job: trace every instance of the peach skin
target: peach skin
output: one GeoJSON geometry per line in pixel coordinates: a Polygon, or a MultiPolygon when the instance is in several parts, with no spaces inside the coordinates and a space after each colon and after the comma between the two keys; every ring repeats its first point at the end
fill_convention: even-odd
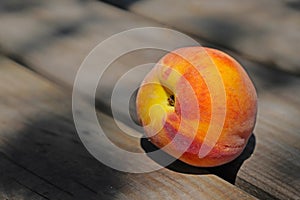
{"type": "Polygon", "coordinates": [[[141,85],[138,92],[136,102],[137,114],[140,121],[144,128],[145,133],[152,143],[174,157],[190,165],[201,167],[211,167],[221,165],[230,162],[240,155],[245,147],[255,125],[257,109],[257,94],[252,82],[245,71],[239,63],[231,57],[223,52],[215,49],[200,47],[184,47],[176,50],[165,55],[147,75],[141,85]],[[198,154],[203,149],[209,149],[205,155],[198,154]],[[217,122],[213,119],[219,116],[223,121],[217,122]],[[211,85],[215,86],[214,95],[212,90],[211,85]],[[224,107],[223,117],[221,111],[224,107]],[[214,142],[212,138],[217,138],[214,142]]]}

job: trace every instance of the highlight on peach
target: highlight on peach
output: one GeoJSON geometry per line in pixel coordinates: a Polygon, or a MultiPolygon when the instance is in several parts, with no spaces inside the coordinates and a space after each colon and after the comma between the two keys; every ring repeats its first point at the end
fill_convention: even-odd
{"type": "Polygon", "coordinates": [[[184,162],[193,166],[204,167],[209,167],[218,166],[230,162],[236,158],[242,153],[253,130],[255,125],[257,110],[257,96],[255,88],[251,80],[243,68],[235,59],[223,52],[215,49],[203,47],[184,47],[176,50],[165,55],[147,75],[141,85],[138,92],[136,102],[137,114],[147,136],[152,143],[174,157],[184,162]],[[209,150],[203,157],[199,153],[203,149],[209,150]],[[224,118],[222,123],[213,119],[219,117],[224,118]],[[210,90],[213,85],[214,93],[210,90]],[[216,142],[211,138],[217,138],[216,142]]]}

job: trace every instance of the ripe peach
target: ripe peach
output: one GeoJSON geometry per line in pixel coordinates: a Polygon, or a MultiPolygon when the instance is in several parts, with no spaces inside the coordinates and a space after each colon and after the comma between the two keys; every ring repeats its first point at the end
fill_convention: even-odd
{"type": "Polygon", "coordinates": [[[145,78],[138,92],[136,101],[137,113],[147,136],[153,144],[175,157],[186,163],[195,166],[208,167],[221,165],[231,161],[240,155],[245,147],[254,127],[256,118],[257,108],[257,97],[255,89],[250,79],[247,74],[238,62],[225,53],[215,49],[200,47],[186,47],[174,51],[164,56],[145,78]],[[217,123],[212,119],[222,115],[222,105],[224,109],[224,119],[217,123]],[[202,147],[210,150],[206,155],[200,156],[199,152],[202,147]],[[215,108],[216,112],[213,112],[213,102],[219,102],[219,107],[215,108]],[[211,87],[213,84],[215,88],[213,95],[211,87]],[[212,141],[212,136],[216,136],[216,141],[212,141]],[[209,85],[208,82],[213,83],[209,85]],[[222,94],[224,95],[223,101],[222,94]]]}

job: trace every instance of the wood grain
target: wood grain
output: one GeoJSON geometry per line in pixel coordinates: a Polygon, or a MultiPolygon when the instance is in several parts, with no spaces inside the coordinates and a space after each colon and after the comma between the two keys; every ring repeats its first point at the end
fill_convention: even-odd
{"type": "Polygon", "coordinates": [[[217,1],[196,0],[192,0],[188,2],[177,0],[167,0],[163,1],[157,0],[131,0],[127,1],[107,0],[103,0],[126,10],[127,9],[139,15],[176,28],[177,29],[202,38],[212,43],[220,45],[232,50],[253,60],[262,62],[270,66],[279,68],[300,75],[300,61],[297,52],[300,47],[300,26],[299,1],[290,1],[254,0],[250,1],[230,0],[225,2],[221,0],[217,1]]]}
{"type": "MultiPolygon", "coordinates": [[[[214,175],[189,175],[179,173],[166,169],[144,174],[133,174],[116,171],[102,164],[91,156],[85,149],[78,137],[72,120],[71,107],[71,97],[69,92],[64,90],[13,62],[0,57],[0,67],[1,93],[0,104],[1,108],[0,119],[0,160],[1,172],[0,181],[4,187],[0,187],[0,195],[9,199],[141,199],[145,198],[151,199],[254,199],[253,197],[214,175]]],[[[110,135],[119,135],[120,130],[113,126],[107,126],[110,135]]],[[[109,125],[112,118],[100,113],[103,124],[109,125]]],[[[139,144],[135,148],[142,149],[139,144]]],[[[87,106],[83,100],[83,106],[87,106]]]]}
{"type": "MultiPolygon", "coordinates": [[[[245,191],[262,199],[296,199],[300,196],[299,181],[299,129],[300,83],[299,77],[287,74],[238,56],[232,52],[227,51],[241,62],[253,80],[259,94],[259,113],[251,147],[247,155],[243,157],[241,162],[216,169],[204,169],[204,173],[214,173],[228,181],[234,183],[245,191]],[[230,174],[229,178],[225,177],[225,173],[230,174]]],[[[32,45],[20,45],[28,39],[24,39],[22,43],[13,43],[11,49],[2,44],[4,40],[0,40],[0,44],[6,54],[55,82],[65,86],[72,87],[76,72],[82,61],[89,51],[100,41],[104,40],[112,34],[129,28],[141,26],[158,26],[162,25],[147,19],[143,19],[136,15],[99,2],[88,2],[81,12],[89,19],[80,24],[75,22],[76,31],[60,35],[53,35],[56,29],[54,25],[58,23],[60,18],[53,18],[52,32],[32,33],[40,36],[30,38],[32,45]]],[[[164,52],[158,51],[145,50],[131,53],[120,58],[112,65],[103,80],[103,88],[97,90],[98,109],[110,115],[110,95],[116,81],[122,74],[138,64],[157,61],[164,52]]],[[[54,135],[60,133],[60,129],[53,125],[59,121],[70,123],[70,116],[66,120],[63,114],[50,115],[52,119],[37,123],[47,135],[54,135]],[[48,131],[54,128],[55,131],[48,131]]],[[[203,169],[197,169],[186,166],[180,162],[168,169],[182,173],[203,174],[203,169]]],[[[124,89],[133,85],[138,85],[139,81],[143,76],[137,74],[135,78],[123,85],[124,89]]],[[[28,19],[44,22],[42,17],[25,11],[24,16],[29,16],[28,19]]],[[[121,147],[137,151],[139,150],[127,144],[137,144],[127,138],[122,138],[127,142],[121,147]]],[[[119,120],[126,123],[123,113],[122,107],[127,106],[121,103],[119,105],[119,120]]],[[[104,115],[109,123],[105,123],[108,130],[113,129],[110,117],[104,115]]],[[[11,38],[11,41],[20,36],[16,31],[14,35],[5,35],[5,38],[11,38]]],[[[23,105],[24,109],[33,109],[24,96],[24,101],[28,103],[23,105]]],[[[124,45],[128,42],[141,42],[143,38],[124,41],[124,45]]],[[[67,125],[63,123],[60,128],[72,132],[67,125]]],[[[8,100],[16,103],[12,107],[22,103],[14,98],[8,100]]],[[[60,25],[68,28],[69,21],[60,25]]],[[[35,30],[24,27],[24,32],[35,30]]],[[[40,109],[46,109],[47,105],[43,104],[40,109]]],[[[38,134],[34,128],[28,130],[38,134]]],[[[118,136],[116,136],[114,141],[120,145],[117,140],[118,136]]],[[[6,108],[7,99],[2,107],[6,108]]],[[[25,114],[30,120],[31,115],[25,114]]],[[[145,146],[152,147],[146,142],[145,146]]],[[[65,107],[57,109],[63,111],[65,107]]],[[[8,113],[14,113],[11,109],[8,113]]],[[[58,147],[66,150],[66,147],[58,147]]],[[[106,172],[112,175],[113,172],[106,172]]],[[[37,85],[32,82],[32,86],[37,85]]],[[[57,95],[49,95],[54,97],[57,95]]]]}

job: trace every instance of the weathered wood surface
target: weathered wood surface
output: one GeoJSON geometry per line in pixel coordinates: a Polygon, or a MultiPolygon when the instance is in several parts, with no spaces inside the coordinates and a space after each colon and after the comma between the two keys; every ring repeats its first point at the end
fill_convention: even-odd
{"type": "MultiPolygon", "coordinates": [[[[252,142],[256,144],[249,145],[248,154],[255,150],[250,158],[246,154],[236,163],[209,171],[233,183],[237,172],[235,184],[247,192],[263,199],[296,199],[300,196],[299,179],[299,140],[300,140],[298,119],[300,115],[299,111],[300,81],[297,77],[280,72],[235,56],[245,67],[256,85],[259,95],[259,112],[257,124],[252,142]],[[231,175],[226,178],[226,173],[231,175]]],[[[37,15],[29,8],[17,17],[12,13],[2,13],[4,17],[0,17],[0,21],[4,19],[9,21],[13,20],[17,24],[26,19],[31,23],[38,22],[38,28],[34,29],[29,26],[22,27],[23,32],[5,29],[0,29],[0,44],[5,54],[22,62],[32,69],[57,82],[68,86],[72,86],[75,74],[83,59],[94,46],[114,33],[134,27],[143,26],[159,26],[159,24],[99,2],[89,2],[81,6],[78,18],[70,16],[71,22],[60,22],[61,17],[56,17],[56,11],[52,10],[50,17],[51,26],[45,22],[45,15],[37,15]]],[[[136,65],[149,61],[156,61],[163,52],[142,51],[125,56],[114,63],[111,69],[121,69],[125,71],[136,65]]],[[[113,83],[124,72],[115,70],[113,76],[108,73],[106,79],[102,80],[106,83],[102,91],[98,91],[97,97],[100,103],[99,109],[109,113],[110,100],[109,95],[113,88],[113,83]]],[[[178,164],[170,169],[181,172],[199,174],[203,169],[190,168],[182,164],[178,164]]],[[[68,15],[68,6],[78,7],[70,1],[63,1],[71,3],[65,7],[61,6],[64,15],[68,15]]],[[[4,26],[2,22],[1,27],[9,27],[9,23],[4,26]]],[[[40,8],[36,8],[36,12],[44,6],[41,4],[40,8]]],[[[132,80],[135,84],[140,80],[132,80]]]]}
{"type": "Polygon", "coordinates": [[[223,46],[238,53],[254,60],[262,62],[272,67],[276,67],[289,72],[300,74],[300,60],[298,53],[300,46],[300,13],[299,11],[300,5],[299,1],[295,0],[274,1],[272,0],[254,0],[248,1],[234,0],[224,1],[220,0],[216,1],[198,0],[183,1],[179,0],[128,0],[124,1],[114,0],[103,0],[131,11],[139,15],[173,27],[190,34],[198,36],[213,43],[223,46]]]}
{"type": "MultiPolygon", "coordinates": [[[[208,174],[207,170],[202,170],[203,175],[190,175],[176,172],[166,169],[162,169],[154,172],[142,174],[132,174],[116,171],[102,164],[91,156],[85,149],[78,137],[73,123],[71,111],[71,93],[62,89],[37,75],[9,60],[0,57],[0,86],[1,90],[0,99],[1,110],[0,115],[0,164],[1,168],[0,175],[0,199],[124,199],[254,199],[253,197],[216,176],[208,174]]],[[[99,113],[101,122],[108,130],[112,137],[118,137],[120,130],[115,126],[111,126],[112,118],[99,113]]],[[[136,146],[132,147],[143,151],[138,141],[136,146]]],[[[82,106],[88,106],[83,100],[82,106]]]]}

